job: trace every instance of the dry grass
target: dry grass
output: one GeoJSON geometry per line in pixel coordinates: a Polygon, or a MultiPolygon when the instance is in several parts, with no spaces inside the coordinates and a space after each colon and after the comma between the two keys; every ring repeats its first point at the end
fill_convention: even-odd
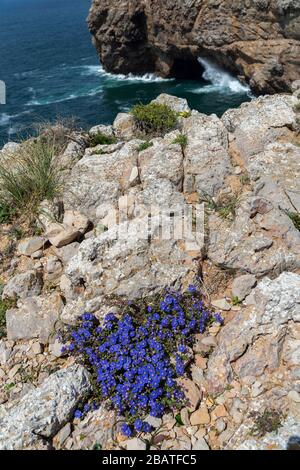
{"type": "Polygon", "coordinates": [[[3,219],[9,220],[12,214],[34,214],[40,202],[46,199],[51,200],[56,196],[60,188],[61,180],[58,167],[54,163],[54,158],[62,149],[62,143],[53,132],[48,134],[35,139],[30,139],[22,144],[19,151],[11,158],[0,161],[0,206],[3,219]]]}

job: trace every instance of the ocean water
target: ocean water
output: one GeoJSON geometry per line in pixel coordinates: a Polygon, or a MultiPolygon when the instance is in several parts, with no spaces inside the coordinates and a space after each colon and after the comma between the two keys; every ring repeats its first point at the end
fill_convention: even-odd
{"type": "Polygon", "coordinates": [[[249,90],[232,77],[209,62],[199,58],[205,69],[204,76],[195,81],[165,80],[149,74],[141,77],[107,74],[99,63],[86,23],[87,14],[92,0],[0,0],[0,79],[6,83],[6,104],[0,104],[0,145],[10,140],[17,140],[33,132],[34,124],[41,121],[54,121],[58,118],[75,117],[79,126],[86,128],[102,123],[111,123],[117,113],[128,110],[137,102],[148,102],[162,92],[168,93],[187,98],[192,108],[208,114],[215,113],[221,116],[226,109],[239,106],[243,102],[252,99],[249,90]]]}

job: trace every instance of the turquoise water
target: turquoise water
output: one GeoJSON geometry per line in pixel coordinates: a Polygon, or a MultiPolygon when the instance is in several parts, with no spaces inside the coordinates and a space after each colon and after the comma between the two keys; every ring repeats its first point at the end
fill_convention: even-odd
{"type": "Polygon", "coordinates": [[[10,140],[21,138],[32,131],[34,122],[52,120],[64,117],[76,117],[78,124],[84,128],[101,123],[110,123],[118,112],[128,110],[136,102],[147,102],[163,92],[187,98],[193,108],[208,114],[213,113],[220,115],[228,108],[239,106],[242,102],[250,100],[249,91],[235,80],[210,64],[204,63],[206,70],[204,76],[194,81],[163,80],[151,75],[141,77],[115,76],[105,73],[99,62],[85,21],[92,0],[0,0],[0,80],[5,81],[7,93],[6,104],[0,106],[0,145],[10,140]]]}

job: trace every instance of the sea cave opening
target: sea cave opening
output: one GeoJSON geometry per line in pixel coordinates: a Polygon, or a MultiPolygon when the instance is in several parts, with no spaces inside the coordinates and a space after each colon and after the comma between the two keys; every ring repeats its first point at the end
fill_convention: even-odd
{"type": "Polygon", "coordinates": [[[171,77],[184,80],[197,80],[201,79],[203,74],[205,70],[201,63],[200,64],[197,58],[187,58],[189,59],[175,58],[170,73],[171,77]]]}

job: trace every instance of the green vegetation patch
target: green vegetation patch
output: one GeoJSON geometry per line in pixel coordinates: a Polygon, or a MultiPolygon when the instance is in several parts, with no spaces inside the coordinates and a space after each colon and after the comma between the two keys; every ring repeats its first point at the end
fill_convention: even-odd
{"type": "Polygon", "coordinates": [[[117,142],[117,138],[113,136],[109,136],[100,132],[91,137],[91,146],[94,147],[97,145],[111,145],[116,143],[117,142]]]}
{"type": "Polygon", "coordinates": [[[153,145],[154,144],[150,141],[145,141],[141,143],[138,148],[138,152],[141,152],[147,149],[152,147],[153,145]]]}
{"type": "Polygon", "coordinates": [[[203,192],[202,199],[206,203],[209,210],[212,210],[217,212],[219,216],[225,219],[229,219],[233,220],[235,218],[238,201],[238,196],[235,195],[226,197],[223,201],[216,201],[209,195],[203,192]]]}
{"type": "Polygon", "coordinates": [[[26,211],[31,213],[35,212],[39,204],[45,199],[52,200],[57,194],[61,185],[61,179],[58,166],[54,160],[56,155],[58,155],[61,149],[53,136],[46,138],[39,138],[24,142],[19,151],[12,160],[6,160],[0,163],[0,221],[8,221],[13,213],[26,211]]]}
{"type": "Polygon", "coordinates": [[[272,409],[265,409],[262,413],[258,412],[253,412],[249,415],[254,421],[254,425],[250,432],[252,436],[259,437],[263,437],[266,433],[277,432],[279,428],[282,424],[281,423],[283,416],[279,411],[272,409]]]}
{"type": "Polygon", "coordinates": [[[11,222],[12,218],[13,218],[14,212],[12,208],[6,203],[3,201],[1,202],[0,203],[0,224],[3,224],[11,222]]]}
{"type": "Polygon", "coordinates": [[[293,223],[296,229],[300,231],[300,214],[296,212],[292,212],[288,211],[287,214],[293,223]]]}
{"type": "Polygon", "coordinates": [[[137,126],[140,131],[146,134],[162,134],[167,132],[171,130],[176,126],[177,120],[177,114],[168,106],[164,104],[152,103],[147,104],[137,104],[132,108],[131,113],[135,120],[137,126]]]}
{"type": "Polygon", "coordinates": [[[0,283],[0,339],[4,337],[6,334],[6,311],[14,306],[14,301],[10,300],[2,300],[1,296],[2,296],[3,289],[4,285],[0,283]]]}
{"type": "Polygon", "coordinates": [[[174,139],[173,144],[178,144],[183,148],[185,148],[186,147],[188,143],[188,139],[186,135],[182,134],[180,134],[174,139]]]}

